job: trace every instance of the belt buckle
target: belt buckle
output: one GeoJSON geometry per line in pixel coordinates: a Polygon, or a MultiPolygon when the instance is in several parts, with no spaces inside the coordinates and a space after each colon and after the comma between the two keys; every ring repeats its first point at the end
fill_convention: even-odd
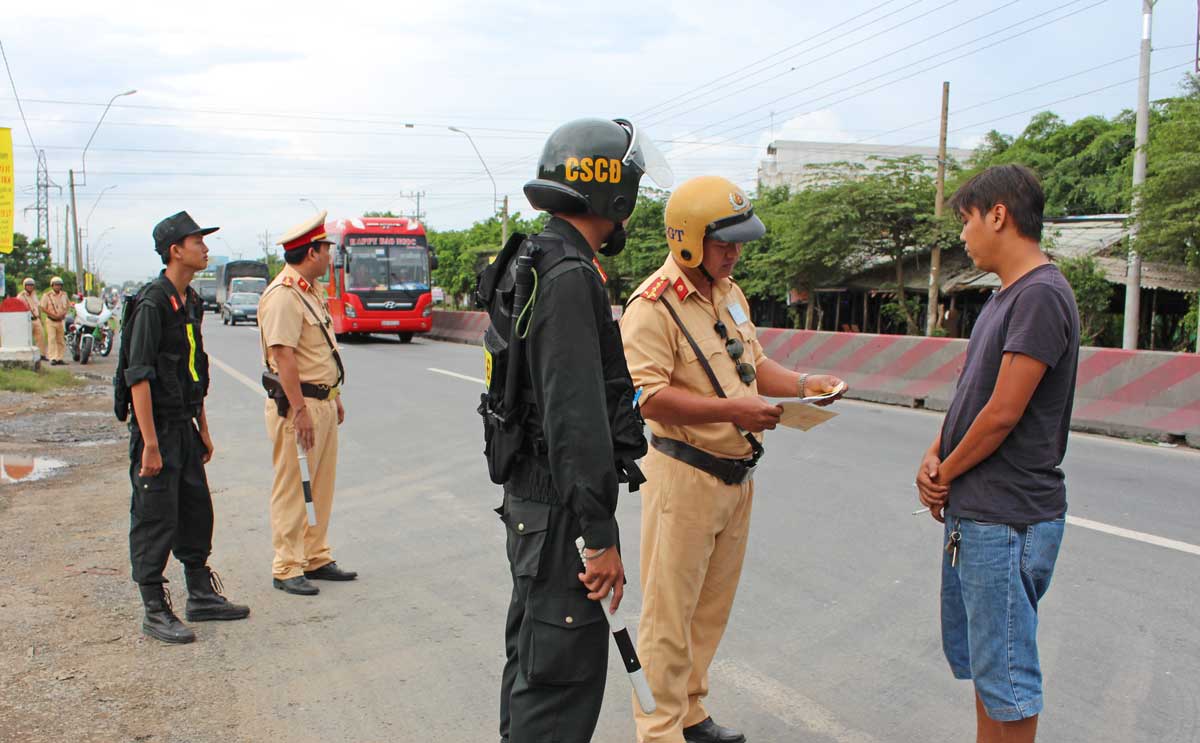
{"type": "Polygon", "coordinates": [[[329,388],[327,399],[332,400],[336,399],[340,394],[340,387],[336,386],[329,388]]]}

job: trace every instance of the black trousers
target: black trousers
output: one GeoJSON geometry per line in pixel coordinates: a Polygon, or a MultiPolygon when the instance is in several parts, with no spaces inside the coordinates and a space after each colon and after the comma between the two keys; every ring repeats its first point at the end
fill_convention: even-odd
{"type": "Polygon", "coordinates": [[[599,715],[605,690],[609,641],[608,626],[599,603],[587,598],[587,591],[577,576],[584,570],[574,541],[582,532],[577,516],[559,504],[531,500],[506,485],[504,505],[499,509],[507,530],[507,554],[514,585],[505,625],[506,664],[503,670],[500,707],[500,737],[504,743],[586,743],[591,740],[599,715]]]}
{"type": "Polygon", "coordinates": [[[187,568],[204,567],[210,554],[214,515],[203,460],[206,449],[192,420],[169,420],[155,423],[164,468],[157,476],[144,478],[139,475],[144,444],[140,429],[135,422],[130,425],[130,479],[132,487],[130,530],[130,554],[133,580],[139,584],[165,583],[163,573],[171,552],[187,568]]]}

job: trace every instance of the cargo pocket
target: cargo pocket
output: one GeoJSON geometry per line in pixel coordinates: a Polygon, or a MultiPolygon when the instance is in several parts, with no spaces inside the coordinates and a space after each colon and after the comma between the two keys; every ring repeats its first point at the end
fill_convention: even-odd
{"type": "Polygon", "coordinates": [[[550,504],[509,498],[507,514],[501,516],[508,528],[509,556],[514,576],[536,579],[540,572],[543,549],[546,541],[550,509],[550,504]]]}
{"type": "Polygon", "coordinates": [[[519,631],[518,650],[522,672],[531,683],[550,685],[572,685],[581,684],[607,672],[607,630],[600,605],[581,591],[557,592],[535,588],[528,598],[525,618],[519,631]]]}

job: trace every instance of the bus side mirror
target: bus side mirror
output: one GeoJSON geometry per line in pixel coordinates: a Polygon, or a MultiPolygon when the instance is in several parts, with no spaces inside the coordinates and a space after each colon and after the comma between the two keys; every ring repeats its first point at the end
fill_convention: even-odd
{"type": "Polygon", "coordinates": [[[434,252],[430,251],[429,255],[430,265],[430,270],[433,271],[438,269],[439,262],[437,256],[434,252]]]}
{"type": "Polygon", "coordinates": [[[349,262],[349,258],[343,251],[337,251],[334,256],[333,264],[335,268],[341,268],[344,266],[348,266],[349,262]]]}

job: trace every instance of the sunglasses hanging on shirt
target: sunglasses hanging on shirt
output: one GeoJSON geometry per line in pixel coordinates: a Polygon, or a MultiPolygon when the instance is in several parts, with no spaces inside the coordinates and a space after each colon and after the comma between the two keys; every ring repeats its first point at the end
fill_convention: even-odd
{"type": "Polygon", "coordinates": [[[718,320],[714,326],[714,329],[725,344],[726,351],[735,363],[738,376],[744,384],[749,385],[756,379],[756,368],[748,363],[739,361],[744,354],[744,346],[740,339],[730,338],[725,324],[718,320]]]}

